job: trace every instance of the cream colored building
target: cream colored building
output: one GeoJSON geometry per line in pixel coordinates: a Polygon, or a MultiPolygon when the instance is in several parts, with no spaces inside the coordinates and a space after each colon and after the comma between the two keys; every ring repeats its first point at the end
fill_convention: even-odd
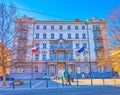
{"type": "MultiPolygon", "coordinates": [[[[36,20],[33,18],[31,18],[24,16],[21,18],[17,18],[15,21],[15,32],[19,32],[18,37],[14,43],[14,47],[17,47],[17,52],[15,56],[12,57],[15,59],[19,59],[13,63],[17,64],[14,68],[13,66],[11,70],[11,75],[17,78],[34,78],[41,77],[45,75],[56,76],[56,75],[60,76],[64,69],[66,69],[71,73],[75,75],[80,75],[83,73],[87,74],[90,78],[90,74],[94,76],[99,72],[104,72],[100,70],[102,69],[101,68],[97,67],[96,59],[97,59],[99,50],[107,47],[106,34],[106,22],[103,20],[96,17],[92,19],[84,21],[80,21],[79,19],[75,19],[75,21],[48,21],[36,20]],[[32,53],[30,49],[34,47],[39,47],[39,52],[37,53],[32,53]],[[77,52],[81,47],[82,49],[83,45],[85,46],[85,50],[83,52],[79,53],[77,52]]],[[[105,73],[110,72],[110,68],[105,67],[104,70],[105,73]]]]}

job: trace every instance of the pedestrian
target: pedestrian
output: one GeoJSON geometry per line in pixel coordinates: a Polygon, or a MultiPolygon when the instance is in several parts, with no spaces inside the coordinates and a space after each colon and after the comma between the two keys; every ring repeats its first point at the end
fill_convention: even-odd
{"type": "Polygon", "coordinates": [[[71,79],[73,83],[74,81],[74,74],[72,74],[72,79],[71,79]]]}
{"type": "Polygon", "coordinates": [[[67,79],[67,83],[65,84],[69,83],[67,84],[71,85],[71,76],[72,75],[68,74],[67,79]]]}
{"type": "Polygon", "coordinates": [[[82,78],[85,79],[85,75],[86,74],[82,73],[82,78]]]}

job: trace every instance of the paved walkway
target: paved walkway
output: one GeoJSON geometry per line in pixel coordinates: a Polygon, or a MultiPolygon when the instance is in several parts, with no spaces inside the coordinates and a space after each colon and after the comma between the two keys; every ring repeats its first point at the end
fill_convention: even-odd
{"type": "Polygon", "coordinates": [[[41,88],[37,89],[39,88],[35,88],[29,89],[31,88],[21,89],[23,88],[17,89],[0,89],[0,95],[120,95],[120,86],[82,86],[74,87],[70,86],[72,87],[69,87],[65,88],[67,87],[59,88],[41,88]]]}

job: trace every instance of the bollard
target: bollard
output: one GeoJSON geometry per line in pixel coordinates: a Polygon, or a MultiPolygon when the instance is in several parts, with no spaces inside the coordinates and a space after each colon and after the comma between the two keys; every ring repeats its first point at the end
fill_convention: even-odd
{"type": "Polygon", "coordinates": [[[32,87],[31,82],[31,78],[30,81],[30,89],[32,87]]]}
{"type": "Polygon", "coordinates": [[[105,85],[105,81],[103,77],[103,85],[105,85]]]}
{"type": "Polygon", "coordinates": [[[62,78],[62,87],[64,87],[63,75],[62,78]]]}
{"type": "Polygon", "coordinates": [[[116,78],[114,78],[114,85],[116,85],[116,78]]]}
{"type": "Polygon", "coordinates": [[[13,89],[15,89],[14,80],[13,82],[13,89]]]}
{"type": "Polygon", "coordinates": [[[46,77],[46,86],[48,89],[48,79],[46,77]]]}
{"type": "Polygon", "coordinates": [[[78,76],[77,79],[77,86],[79,86],[78,81],[78,76]]]}

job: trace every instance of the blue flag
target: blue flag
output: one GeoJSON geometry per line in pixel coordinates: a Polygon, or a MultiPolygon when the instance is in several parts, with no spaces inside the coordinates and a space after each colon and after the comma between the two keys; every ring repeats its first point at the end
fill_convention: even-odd
{"type": "Polygon", "coordinates": [[[85,49],[84,45],[83,47],[78,50],[77,52],[80,53],[84,51],[85,49]]]}

